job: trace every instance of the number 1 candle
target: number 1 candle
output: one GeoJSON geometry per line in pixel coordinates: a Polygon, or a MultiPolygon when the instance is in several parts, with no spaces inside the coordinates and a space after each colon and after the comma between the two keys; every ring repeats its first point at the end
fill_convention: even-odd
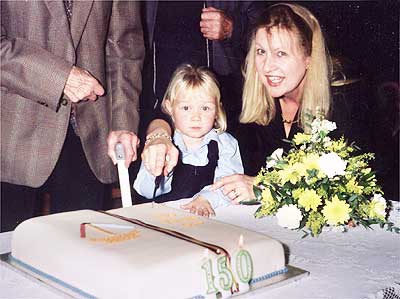
{"type": "Polygon", "coordinates": [[[204,254],[204,256],[202,262],[202,267],[200,267],[204,270],[205,274],[205,281],[206,291],[204,295],[202,296],[206,299],[216,299],[216,295],[218,291],[218,290],[215,285],[214,280],[215,276],[214,278],[212,263],[211,259],[209,257],[209,249],[205,249],[204,254]]]}

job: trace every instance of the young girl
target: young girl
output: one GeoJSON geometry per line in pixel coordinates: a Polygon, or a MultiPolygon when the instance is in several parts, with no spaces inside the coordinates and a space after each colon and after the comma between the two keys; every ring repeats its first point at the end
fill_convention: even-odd
{"type": "Polygon", "coordinates": [[[162,179],[153,199],[153,193],[155,189],[155,177],[146,170],[143,161],[134,184],[134,189],[142,196],[156,202],[162,202],[184,198],[194,198],[191,202],[181,207],[193,213],[205,216],[213,215],[216,207],[229,204],[230,200],[219,190],[210,192],[209,187],[217,180],[225,176],[237,173],[243,173],[243,168],[237,141],[230,134],[226,133],[226,116],[220,101],[220,93],[217,81],[212,73],[205,68],[188,65],[179,66],[174,73],[163,100],[162,107],[163,111],[171,117],[175,129],[173,138],[174,144],[178,147],[180,154],[178,164],[170,174],[162,179]]]}

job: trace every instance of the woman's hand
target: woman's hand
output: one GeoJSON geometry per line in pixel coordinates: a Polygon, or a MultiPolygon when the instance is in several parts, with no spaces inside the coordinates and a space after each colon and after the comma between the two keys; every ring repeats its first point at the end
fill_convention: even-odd
{"type": "Polygon", "coordinates": [[[178,160],[179,152],[171,140],[171,128],[167,122],[161,119],[155,119],[148,125],[147,134],[145,145],[141,157],[146,169],[154,176],[158,176],[162,174],[166,177],[176,165],[178,160]]]}
{"type": "Polygon", "coordinates": [[[255,195],[253,191],[253,184],[256,177],[252,177],[242,174],[236,174],[228,176],[222,178],[217,181],[211,186],[210,190],[216,190],[221,188],[223,194],[227,196],[231,199],[233,203],[238,204],[243,201],[247,201],[255,198],[255,195]]]}
{"type": "Polygon", "coordinates": [[[208,200],[201,196],[199,196],[190,202],[186,204],[181,205],[181,208],[187,210],[191,213],[206,217],[215,216],[215,213],[208,200]]]}
{"type": "Polygon", "coordinates": [[[147,141],[141,156],[143,162],[146,168],[152,175],[157,176],[161,174],[167,176],[173,169],[176,165],[178,160],[179,152],[178,150],[172,142],[172,141],[165,137],[161,136],[147,141]]]}

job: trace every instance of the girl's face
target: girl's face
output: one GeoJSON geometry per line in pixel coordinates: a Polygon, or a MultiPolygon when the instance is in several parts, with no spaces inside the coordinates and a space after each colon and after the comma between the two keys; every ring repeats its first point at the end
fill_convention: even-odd
{"type": "Polygon", "coordinates": [[[193,148],[200,144],[203,138],[209,131],[213,129],[216,117],[217,109],[214,97],[198,90],[192,90],[188,91],[179,91],[173,101],[166,100],[166,107],[170,113],[175,126],[176,130],[182,133],[185,144],[188,149],[193,148]]]}
{"type": "Polygon", "coordinates": [[[275,98],[285,96],[300,100],[302,94],[306,71],[311,57],[305,56],[299,44],[299,40],[293,32],[286,30],[279,30],[273,27],[268,34],[266,29],[260,28],[256,33],[255,41],[256,43],[256,70],[262,82],[271,96],[275,98]]]}

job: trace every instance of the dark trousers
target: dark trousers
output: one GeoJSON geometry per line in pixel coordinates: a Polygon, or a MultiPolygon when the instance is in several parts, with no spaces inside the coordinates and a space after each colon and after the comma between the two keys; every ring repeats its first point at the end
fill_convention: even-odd
{"type": "Polygon", "coordinates": [[[41,214],[41,203],[39,199],[40,195],[46,193],[50,193],[50,213],[54,213],[84,209],[91,209],[96,210],[103,209],[103,201],[106,194],[106,185],[102,184],[94,175],[90,169],[84,153],[80,139],[73,131],[69,126],[66,139],[58,161],[57,162],[55,168],[44,185],[38,188],[34,188],[1,182],[1,232],[13,230],[21,222],[27,219],[41,214]]]}

